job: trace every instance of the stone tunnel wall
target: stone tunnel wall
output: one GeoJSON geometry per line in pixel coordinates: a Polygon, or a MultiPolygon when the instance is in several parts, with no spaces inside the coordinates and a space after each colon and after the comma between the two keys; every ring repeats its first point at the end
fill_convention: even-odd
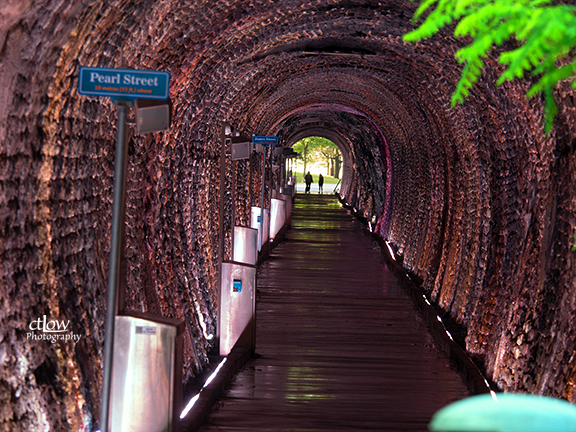
{"type": "MultiPolygon", "coordinates": [[[[0,9],[0,298],[0,430],[89,430],[99,416],[112,191],[116,113],[111,101],[79,96],[76,89],[79,65],[167,70],[172,74],[173,125],[170,132],[130,137],[126,234],[127,288],[126,308],[178,318],[186,322],[184,384],[205,367],[212,344],[217,310],[218,220],[222,121],[247,134],[278,134],[288,142],[309,130],[340,143],[348,161],[342,190],[344,197],[394,245],[407,270],[445,314],[463,328],[461,341],[502,390],[541,393],[576,400],[574,252],[569,251],[576,227],[574,92],[564,85],[559,90],[560,114],[550,138],[543,135],[541,101],[523,99],[529,82],[493,87],[499,68],[494,58],[467,104],[451,110],[448,103],[460,71],[452,58],[458,43],[445,35],[415,46],[400,41],[416,5],[399,0],[235,1],[8,1],[0,9]],[[30,323],[44,315],[53,320],[70,320],[70,329],[81,337],[78,343],[27,340],[30,323]]],[[[259,204],[261,158],[255,154],[250,160],[227,165],[225,207],[226,257],[229,253],[232,207],[238,223],[247,225],[250,206],[259,204]],[[232,176],[235,180],[235,198],[230,193],[232,176]]]]}

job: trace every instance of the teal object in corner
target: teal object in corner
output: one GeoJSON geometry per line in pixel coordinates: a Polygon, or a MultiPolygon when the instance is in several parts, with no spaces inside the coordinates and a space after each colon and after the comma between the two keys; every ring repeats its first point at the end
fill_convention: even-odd
{"type": "Polygon", "coordinates": [[[499,393],[493,395],[489,394],[473,396],[450,404],[436,412],[428,426],[430,431],[457,432],[576,432],[576,406],[564,400],[549,397],[526,394],[499,393]]]}

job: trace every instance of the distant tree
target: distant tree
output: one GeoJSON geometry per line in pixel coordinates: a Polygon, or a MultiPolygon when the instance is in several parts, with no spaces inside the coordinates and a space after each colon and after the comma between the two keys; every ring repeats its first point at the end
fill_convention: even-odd
{"type": "Polygon", "coordinates": [[[294,144],[292,147],[295,152],[299,153],[298,159],[303,160],[303,174],[306,174],[307,164],[310,158],[310,151],[314,144],[312,139],[309,137],[301,140],[294,144]]]}
{"type": "Polygon", "coordinates": [[[325,144],[317,148],[316,152],[317,151],[322,158],[326,160],[326,163],[328,171],[328,175],[333,176],[331,177],[339,178],[339,173],[341,161],[341,153],[337,146],[332,142],[327,139],[325,144]]]}
{"type": "Polygon", "coordinates": [[[404,40],[412,42],[419,41],[435,34],[442,28],[458,21],[454,31],[456,37],[470,36],[471,44],[457,51],[456,58],[464,67],[451,101],[453,106],[464,101],[473,86],[478,80],[484,67],[484,59],[493,48],[502,46],[505,42],[511,40],[516,42],[515,48],[501,53],[499,63],[506,65],[506,69],[498,79],[497,86],[505,81],[523,77],[527,71],[537,78],[537,82],[527,91],[527,98],[542,93],[545,101],[545,129],[547,133],[552,129],[557,107],[552,91],[561,80],[572,79],[572,87],[576,89],[576,61],[574,57],[576,42],[576,6],[551,0],[423,0],[412,19],[417,22],[426,12],[428,14],[422,24],[414,30],[404,35],[404,40]]]}
{"type": "Polygon", "coordinates": [[[327,139],[322,137],[312,136],[303,139],[294,144],[292,147],[295,152],[300,153],[299,159],[303,160],[303,174],[307,173],[307,166],[308,162],[313,163],[315,159],[315,156],[322,155],[321,149],[331,147],[337,148],[331,141],[327,139]]]}

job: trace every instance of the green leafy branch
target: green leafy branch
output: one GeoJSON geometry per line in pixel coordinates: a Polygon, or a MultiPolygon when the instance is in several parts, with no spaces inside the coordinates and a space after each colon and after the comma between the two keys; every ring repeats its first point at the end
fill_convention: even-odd
{"type": "Polygon", "coordinates": [[[457,51],[455,59],[464,64],[461,76],[451,100],[452,106],[463,102],[477,82],[485,65],[484,60],[493,48],[502,46],[508,40],[518,41],[519,48],[504,52],[500,55],[499,62],[507,67],[497,81],[497,86],[506,81],[524,77],[525,73],[530,73],[539,80],[527,91],[527,97],[543,94],[545,103],[545,129],[548,134],[552,128],[557,107],[553,94],[553,89],[560,81],[568,79],[572,80],[572,87],[576,89],[576,61],[574,57],[574,48],[576,44],[576,6],[563,4],[552,6],[552,0],[423,0],[413,17],[414,23],[429,12],[418,28],[404,35],[405,41],[416,42],[432,36],[444,27],[457,22],[454,32],[455,37],[471,36],[472,43],[457,51]]]}

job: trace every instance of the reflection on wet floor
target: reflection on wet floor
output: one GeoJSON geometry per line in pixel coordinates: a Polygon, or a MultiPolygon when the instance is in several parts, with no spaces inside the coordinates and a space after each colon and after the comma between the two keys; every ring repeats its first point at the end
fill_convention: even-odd
{"type": "Polygon", "coordinates": [[[269,261],[261,265],[258,275],[257,332],[257,357],[235,378],[222,401],[212,414],[203,431],[329,431],[354,430],[425,431],[432,415],[437,409],[469,394],[459,374],[452,369],[444,355],[439,353],[411,301],[385,266],[378,247],[370,238],[362,233],[360,225],[338,203],[335,198],[325,195],[296,195],[292,227],[285,242],[275,248],[269,261]]]}

